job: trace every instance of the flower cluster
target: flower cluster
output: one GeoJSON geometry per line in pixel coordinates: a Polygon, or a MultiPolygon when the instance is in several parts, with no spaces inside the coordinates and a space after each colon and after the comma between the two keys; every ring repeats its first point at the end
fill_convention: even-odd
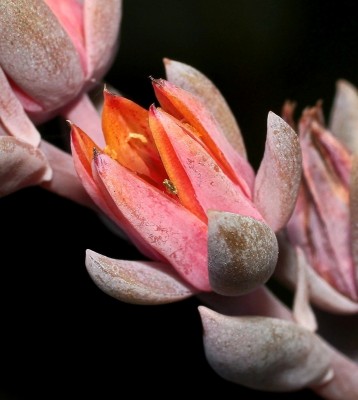
{"type": "Polygon", "coordinates": [[[157,103],[147,109],[104,87],[101,117],[86,93],[106,74],[116,50],[121,14],[121,0],[110,0],[104,8],[99,0],[31,1],[4,1],[0,4],[0,195],[5,196],[26,186],[40,184],[47,189],[90,207],[114,223],[148,260],[133,261],[114,259],[87,249],[85,263],[89,274],[97,286],[112,297],[128,303],[152,305],[176,302],[195,295],[200,301],[199,312],[202,322],[205,354],[210,365],[224,379],[258,390],[280,392],[311,388],[324,399],[358,399],[358,367],[351,354],[345,354],[326,340],[316,318],[315,307],[333,314],[358,314],[358,241],[358,91],[344,80],[339,82],[329,126],[325,124],[321,104],[306,109],[296,124],[293,103],[286,102],[281,116],[268,112],[265,150],[257,172],[250,165],[242,134],[233,114],[218,88],[202,73],[189,65],[164,58],[166,79],[151,79],[157,103]],[[57,115],[63,115],[70,124],[71,154],[63,151],[42,139],[35,125],[57,115]],[[293,308],[265,285],[273,277],[292,288],[294,300],[293,308]]]}

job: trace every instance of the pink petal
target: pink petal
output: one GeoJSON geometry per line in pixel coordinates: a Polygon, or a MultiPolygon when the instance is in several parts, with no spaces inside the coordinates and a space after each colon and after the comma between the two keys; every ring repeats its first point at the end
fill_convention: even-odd
{"type": "Polygon", "coordinates": [[[203,141],[211,151],[218,159],[217,161],[223,165],[232,179],[238,183],[246,195],[250,198],[254,179],[254,172],[250,164],[233,147],[223,133],[220,126],[211,113],[200,100],[198,97],[185,90],[182,89],[162,79],[160,80],[153,80],[153,84],[157,98],[164,110],[175,117],[188,123],[194,127],[203,141]]]}
{"type": "Polygon", "coordinates": [[[112,201],[114,206],[118,208],[118,218],[127,221],[127,226],[137,232],[136,237],[167,259],[167,262],[171,264],[184,279],[199,290],[211,290],[208,280],[207,259],[207,226],[178,203],[165,194],[141,179],[105,154],[99,154],[95,159],[95,178],[102,191],[108,203],[112,201]]]}
{"type": "Polygon", "coordinates": [[[87,58],[87,77],[96,80],[100,80],[108,70],[113,60],[119,43],[118,38],[122,15],[122,0],[106,0],[105,5],[102,0],[84,0],[85,35],[87,58]]]}
{"type": "Polygon", "coordinates": [[[312,246],[308,245],[313,251],[312,256],[307,259],[320,275],[342,293],[356,302],[358,295],[358,291],[355,280],[355,273],[351,253],[351,246],[349,204],[349,195],[348,178],[351,167],[351,159],[345,150],[335,138],[313,121],[312,129],[301,133],[301,143],[303,158],[303,166],[305,182],[309,198],[305,201],[306,215],[309,221],[304,221],[312,246]],[[334,153],[334,157],[329,155],[334,153]]]}
{"type": "Polygon", "coordinates": [[[223,132],[231,144],[240,155],[247,159],[246,149],[241,132],[234,115],[225,99],[219,90],[210,79],[196,69],[186,64],[165,58],[164,62],[166,74],[168,81],[173,83],[177,86],[190,92],[197,96],[202,102],[211,112],[219,124],[223,132]]]}
{"type": "Polygon", "coordinates": [[[336,91],[330,116],[329,129],[352,153],[357,153],[358,149],[358,92],[356,87],[344,80],[339,80],[336,85],[336,91]]]}
{"type": "Polygon", "coordinates": [[[42,182],[50,180],[52,176],[52,172],[45,155],[37,148],[14,137],[2,136],[0,139],[0,159],[1,163],[0,172],[0,197],[7,195],[17,190],[30,186],[36,185],[42,182]]]}
{"type": "MultiPolygon", "coordinates": [[[[0,67],[0,127],[1,125],[7,134],[18,138],[34,146],[38,146],[41,138],[39,133],[25,112],[20,102],[14,93],[2,69],[0,67]]],[[[0,39],[0,47],[1,45],[1,37],[0,39]]]]}
{"type": "Polygon", "coordinates": [[[352,257],[355,270],[354,272],[355,280],[358,284],[358,155],[354,155],[352,165],[351,173],[350,192],[349,197],[350,195],[349,207],[350,205],[350,225],[351,235],[352,257]]]}
{"type": "MultiPolygon", "coordinates": [[[[230,180],[215,161],[198,142],[185,133],[181,127],[174,122],[176,121],[167,114],[159,109],[151,108],[150,118],[149,120],[153,135],[156,142],[162,139],[156,134],[160,131],[153,128],[153,123],[158,122],[163,127],[162,131],[166,136],[179,162],[180,167],[185,171],[185,174],[189,179],[195,198],[200,204],[203,210],[212,209],[237,213],[263,221],[262,217],[253,204],[242,191],[241,188],[230,180]]],[[[162,153],[159,144],[158,146],[164,165],[172,163],[173,155],[169,153],[166,147],[162,153]]],[[[176,168],[174,168],[173,177],[171,177],[169,168],[167,169],[170,179],[175,183],[176,168]]],[[[180,189],[178,186],[178,194],[180,199],[180,189]]]]}
{"type": "Polygon", "coordinates": [[[34,0],[30,2],[26,0],[2,0],[0,8],[0,64],[6,73],[15,83],[19,88],[44,108],[49,109],[59,108],[77,95],[82,86],[84,78],[79,55],[69,37],[47,5],[41,0],[34,0]],[[14,52],[14,42],[17,46],[14,52]]]}
{"type": "Polygon", "coordinates": [[[216,373],[228,381],[258,390],[281,392],[298,390],[314,385],[329,382],[333,376],[333,372],[330,366],[330,355],[326,348],[319,338],[311,332],[291,322],[274,318],[262,317],[233,317],[221,315],[201,305],[199,309],[204,329],[203,337],[206,357],[209,363],[216,373]]]}
{"type": "Polygon", "coordinates": [[[186,299],[194,294],[193,289],[181,280],[174,272],[169,265],[165,265],[158,262],[132,261],[119,260],[107,257],[90,250],[86,250],[86,267],[91,277],[98,287],[107,294],[117,299],[128,303],[137,304],[153,305],[170,303],[186,299]]]}
{"type": "MultiPolygon", "coordinates": [[[[351,301],[347,297],[342,295],[317,274],[312,267],[305,262],[305,273],[309,287],[309,294],[311,302],[322,309],[332,313],[343,314],[354,314],[358,312],[358,303],[351,301]]],[[[284,284],[294,289],[296,287],[298,274],[297,269],[297,255],[283,231],[278,236],[280,252],[278,262],[275,271],[275,277],[284,284]]]]}
{"type": "Polygon", "coordinates": [[[297,197],[302,173],[301,160],[301,151],[297,135],[287,123],[282,119],[273,113],[269,111],[267,125],[267,136],[264,156],[258,171],[255,182],[254,203],[272,229],[276,232],[284,227],[292,214],[297,197]]]}
{"type": "Polygon", "coordinates": [[[208,263],[210,283],[213,291],[222,295],[235,296],[247,293],[266,283],[274,271],[278,255],[278,247],[276,237],[273,231],[265,224],[252,218],[226,212],[214,211],[208,211],[208,263]]]}

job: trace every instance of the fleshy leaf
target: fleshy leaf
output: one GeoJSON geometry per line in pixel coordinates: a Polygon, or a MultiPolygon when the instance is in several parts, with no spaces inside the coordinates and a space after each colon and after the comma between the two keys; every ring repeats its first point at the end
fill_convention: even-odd
{"type": "Polygon", "coordinates": [[[165,58],[164,63],[168,81],[173,83],[177,86],[186,90],[196,95],[211,112],[219,124],[223,132],[233,147],[245,158],[247,158],[246,149],[241,132],[234,115],[225,99],[219,90],[210,79],[193,67],[183,63],[165,58]]]}
{"type": "Polygon", "coordinates": [[[358,90],[351,84],[344,80],[339,80],[336,85],[336,94],[334,99],[330,116],[329,129],[351,152],[358,153],[358,90]]]}
{"type": "Polygon", "coordinates": [[[158,262],[140,261],[133,261],[119,260],[107,257],[90,250],[86,250],[86,267],[91,277],[98,287],[107,294],[119,300],[129,303],[136,304],[153,305],[170,303],[186,299],[194,294],[194,290],[189,285],[184,283],[180,277],[175,275],[173,270],[170,266],[158,262]]]}
{"type": "Polygon", "coordinates": [[[41,0],[34,0],[30,2],[26,0],[1,0],[0,5],[0,64],[8,76],[21,87],[19,92],[25,93],[42,106],[48,108],[58,108],[74,98],[81,88],[84,78],[84,74],[81,67],[80,58],[68,35],[47,5],[41,0]],[[15,52],[13,43],[17,43],[15,52]],[[29,41],[29,32],[32,39],[29,41]]]}
{"type": "Polygon", "coordinates": [[[255,182],[254,202],[257,207],[271,228],[276,232],[285,226],[293,212],[298,193],[302,172],[301,150],[297,134],[293,130],[285,121],[272,112],[269,111],[267,125],[267,136],[264,156],[258,171],[255,182]]]}
{"type": "Polygon", "coordinates": [[[210,210],[208,213],[208,258],[209,278],[212,289],[219,294],[233,296],[241,295],[249,292],[266,283],[274,271],[276,265],[278,254],[278,246],[276,237],[273,231],[266,224],[249,217],[242,216],[237,214],[210,210]]]}
{"type": "Polygon", "coordinates": [[[0,139],[0,197],[7,195],[15,191],[25,187],[36,185],[42,182],[52,179],[52,171],[45,155],[38,149],[25,142],[13,137],[5,136],[1,136],[0,139]]]}
{"type": "Polygon", "coordinates": [[[25,112],[22,105],[14,93],[2,69],[0,67],[0,128],[6,132],[6,134],[16,137],[34,146],[38,146],[41,138],[39,133],[25,112]]]}
{"type": "Polygon", "coordinates": [[[84,0],[84,18],[85,38],[87,58],[87,76],[97,80],[101,79],[107,71],[111,64],[119,43],[119,30],[121,25],[122,11],[122,0],[106,0],[105,7],[102,0],[84,0]]]}
{"type": "Polygon", "coordinates": [[[261,317],[233,317],[221,315],[201,305],[199,309],[204,329],[203,337],[206,357],[211,366],[222,378],[235,383],[258,390],[281,392],[299,390],[313,385],[322,384],[331,380],[333,376],[333,372],[330,367],[330,356],[323,343],[311,332],[291,322],[275,318],[261,317]]]}

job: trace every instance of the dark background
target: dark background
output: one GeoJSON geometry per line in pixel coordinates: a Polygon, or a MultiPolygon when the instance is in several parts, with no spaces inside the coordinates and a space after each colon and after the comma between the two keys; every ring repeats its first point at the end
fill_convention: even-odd
{"type": "MultiPolygon", "coordinates": [[[[155,307],[124,304],[107,296],[96,287],[87,274],[84,263],[84,251],[88,248],[111,257],[133,259],[141,257],[134,248],[111,233],[93,212],[38,188],[28,188],[0,200],[2,241],[0,291],[1,295],[0,400],[89,398],[110,399],[145,397],[165,398],[217,394],[221,397],[268,399],[268,394],[254,391],[227,382],[218,377],[208,365],[203,353],[201,324],[197,310],[198,302],[195,298],[176,304],[155,307]]],[[[165,77],[162,59],[166,57],[190,64],[204,73],[216,83],[232,107],[243,132],[251,162],[257,167],[263,153],[267,113],[271,110],[279,115],[283,102],[288,98],[298,101],[298,111],[322,98],[327,118],[338,78],[344,78],[358,86],[358,13],[353,1],[277,1],[145,0],[124,0],[119,53],[105,80],[145,107],[155,101],[148,76],[165,77]]],[[[310,390],[272,395],[276,399],[312,399],[317,398],[310,390]]],[[[59,140],[57,120],[40,127],[49,139],[59,140]]]]}

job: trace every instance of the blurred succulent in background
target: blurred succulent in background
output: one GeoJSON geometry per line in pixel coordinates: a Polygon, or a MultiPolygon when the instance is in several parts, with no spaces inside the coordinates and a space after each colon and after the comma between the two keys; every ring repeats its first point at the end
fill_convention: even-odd
{"type": "Polygon", "coordinates": [[[45,182],[48,189],[81,202],[88,203],[88,199],[78,182],[70,155],[42,140],[34,124],[42,123],[57,115],[61,115],[72,120],[85,125],[91,135],[100,137],[100,118],[95,108],[88,98],[87,92],[99,83],[111,65],[118,46],[118,36],[121,18],[121,0],[108,0],[104,8],[103,2],[96,0],[66,0],[60,1],[44,0],[19,1],[5,0],[0,3],[0,141],[1,166],[0,179],[2,196],[24,187],[45,182]]]}
{"type": "MultiPolygon", "coordinates": [[[[304,110],[298,122],[298,129],[303,158],[303,175],[298,200],[293,214],[280,239],[283,245],[276,276],[291,286],[297,286],[297,317],[305,320],[307,308],[302,304],[310,299],[315,306],[329,312],[340,314],[354,314],[358,312],[358,235],[358,161],[357,157],[358,145],[358,94],[356,89],[346,81],[340,80],[337,84],[337,90],[330,117],[330,125],[326,127],[320,102],[315,106],[304,110]]],[[[284,110],[284,118],[293,126],[293,103],[286,103],[284,110]]]]}
{"type": "Polygon", "coordinates": [[[278,250],[275,232],[283,227],[291,215],[296,200],[301,174],[301,155],[296,134],[281,118],[271,112],[268,116],[266,150],[256,177],[247,159],[241,135],[230,111],[219,92],[208,79],[188,65],[165,59],[165,66],[170,80],[151,79],[160,107],[152,105],[148,111],[128,99],[105,90],[102,123],[106,146],[101,147],[76,125],[72,125],[72,152],[77,172],[89,195],[101,210],[118,225],[150,260],[146,262],[115,260],[88,250],[86,264],[93,279],[104,291],[124,301],[149,304],[175,301],[195,293],[213,291],[222,295],[235,296],[252,291],[268,281],[276,266],[278,250]],[[186,82],[193,86],[184,89],[174,83],[186,82]],[[236,137],[233,147],[230,142],[230,137],[236,137]]]}

